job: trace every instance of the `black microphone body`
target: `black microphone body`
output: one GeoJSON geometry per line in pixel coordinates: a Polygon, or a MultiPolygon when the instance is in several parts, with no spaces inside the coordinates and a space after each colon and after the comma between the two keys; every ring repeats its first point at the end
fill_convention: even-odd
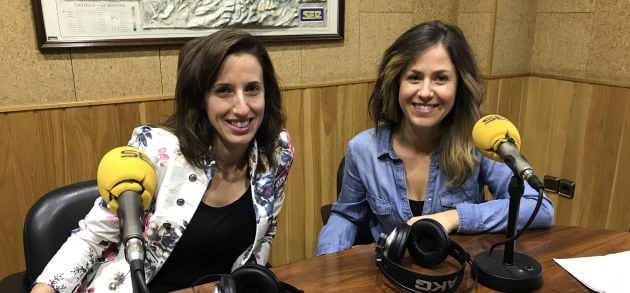
{"type": "Polygon", "coordinates": [[[132,191],[124,191],[118,198],[119,207],[117,212],[120,222],[120,226],[122,237],[122,242],[125,247],[125,257],[130,264],[135,261],[144,261],[144,252],[143,237],[144,225],[143,212],[140,193],[132,191]]]}
{"type": "Polygon", "coordinates": [[[143,232],[144,228],[143,209],[140,193],[133,191],[123,191],[117,199],[119,205],[117,212],[122,238],[122,242],[124,247],[125,257],[129,265],[132,282],[133,292],[149,292],[145,282],[145,277],[144,262],[145,254],[143,232]]]}
{"type": "Polygon", "coordinates": [[[517,175],[529,183],[529,185],[537,191],[544,188],[543,184],[536,175],[533,169],[529,163],[510,140],[508,140],[499,144],[496,152],[504,161],[507,166],[517,175]]]}

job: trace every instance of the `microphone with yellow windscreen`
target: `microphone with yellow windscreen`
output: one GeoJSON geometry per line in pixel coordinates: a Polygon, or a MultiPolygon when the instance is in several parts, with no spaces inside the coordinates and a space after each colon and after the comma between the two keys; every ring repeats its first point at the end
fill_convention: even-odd
{"type": "Polygon", "coordinates": [[[148,292],[145,281],[144,270],[144,261],[145,255],[143,234],[144,230],[144,215],[143,211],[149,209],[157,184],[156,173],[151,162],[145,154],[136,148],[124,146],[112,149],[102,157],[97,170],[97,184],[100,195],[107,203],[109,208],[118,215],[126,259],[129,264],[134,291],[148,292]]]}
{"type": "Polygon", "coordinates": [[[119,206],[118,200],[123,192],[130,191],[140,194],[143,210],[148,209],[155,191],[157,182],[155,171],[151,162],[145,154],[136,148],[123,146],[111,150],[104,155],[98,167],[97,174],[97,183],[99,192],[102,198],[106,201],[113,212],[116,214],[119,206]]]}
{"type": "Polygon", "coordinates": [[[472,132],[473,141],[481,153],[487,157],[500,162],[505,162],[512,170],[517,175],[528,182],[534,189],[539,190],[544,187],[542,183],[535,174],[534,170],[526,159],[520,154],[521,140],[518,130],[509,120],[500,115],[492,114],[483,117],[475,123],[472,132]]]}

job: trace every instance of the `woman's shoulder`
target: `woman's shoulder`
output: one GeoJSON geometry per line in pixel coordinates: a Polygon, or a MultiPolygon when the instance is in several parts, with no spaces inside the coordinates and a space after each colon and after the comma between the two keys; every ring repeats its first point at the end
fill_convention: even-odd
{"type": "Polygon", "coordinates": [[[376,139],[376,137],[379,133],[378,134],[377,128],[370,128],[364,130],[360,132],[351,139],[350,142],[355,143],[359,143],[370,142],[376,139]]]}
{"type": "Polygon", "coordinates": [[[128,143],[128,145],[142,150],[146,152],[161,152],[163,153],[168,150],[170,152],[179,153],[179,142],[175,134],[168,130],[159,126],[149,125],[141,125],[133,129],[132,136],[128,143]]]}
{"type": "Polygon", "coordinates": [[[282,129],[278,135],[276,142],[276,149],[275,154],[276,152],[277,159],[281,159],[281,161],[286,161],[288,157],[293,159],[294,153],[294,147],[292,141],[291,135],[286,129],[282,129]]]}
{"type": "Polygon", "coordinates": [[[286,144],[291,145],[292,145],[291,138],[291,136],[287,129],[282,128],[278,135],[278,141],[283,142],[286,144]]]}
{"type": "Polygon", "coordinates": [[[368,151],[368,150],[377,148],[381,135],[388,136],[390,132],[389,128],[382,127],[377,128],[370,128],[362,131],[353,137],[348,143],[348,148],[354,150],[368,151]]]}

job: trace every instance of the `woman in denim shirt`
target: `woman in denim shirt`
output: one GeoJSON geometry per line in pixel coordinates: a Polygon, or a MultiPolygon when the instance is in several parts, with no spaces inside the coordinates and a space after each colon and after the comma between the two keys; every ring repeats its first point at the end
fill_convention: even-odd
{"type": "MultiPolygon", "coordinates": [[[[405,223],[410,225],[421,218],[431,218],[441,223],[446,232],[475,233],[505,231],[507,224],[509,196],[507,188],[513,173],[506,165],[483,157],[473,144],[471,132],[474,124],[480,117],[480,107],[483,97],[482,81],[470,47],[459,28],[434,21],[415,26],[399,37],[384,53],[375,86],[369,101],[369,111],[376,127],[360,133],[349,142],[346,154],[343,182],[338,202],[333,205],[329,220],[320,232],[316,256],[351,248],[357,233],[357,223],[368,220],[372,236],[376,241],[381,233],[388,233],[398,225],[405,223]],[[484,202],[483,185],[487,186],[496,199],[484,202]]],[[[522,228],[535,207],[538,192],[526,184],[521,204],[517,227],[522,228]]],[[[538,213],[530,228],[550,227],[553,221],[553,204],[545,197],[538,213]]]]}

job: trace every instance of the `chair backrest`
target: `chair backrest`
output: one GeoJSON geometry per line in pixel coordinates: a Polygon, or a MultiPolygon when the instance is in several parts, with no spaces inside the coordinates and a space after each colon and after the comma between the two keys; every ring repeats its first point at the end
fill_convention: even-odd
{"type": "Polygon", "coordinates": [[[24,288],[30,288],[31,284],[41,273],[49,261],[69,236],[72,230],[78,226],[78,221],[86,215],[99,195],[96,180],[91,180],[68,185],[49,192],[44,195],[30,208],[25,220],[23,236],[26,270],[24,276],[24,288]]]}

